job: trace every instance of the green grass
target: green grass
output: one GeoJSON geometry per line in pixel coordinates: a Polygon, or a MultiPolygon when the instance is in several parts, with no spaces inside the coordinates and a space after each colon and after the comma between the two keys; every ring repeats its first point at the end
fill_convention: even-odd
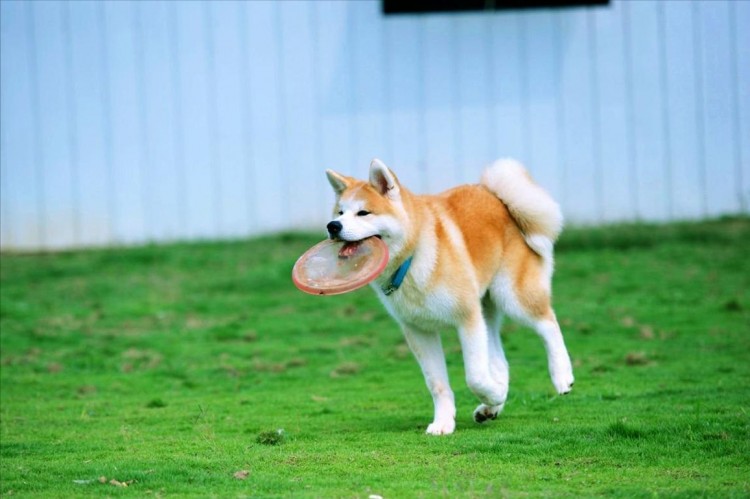
{"type": "Polygon", "coordinates": [[[750,486],[750,219],[733,219],[705,223],[568,230],[558,246],[554,301],[576,369],[576,389],[566,397],[554,397],[541,342],[531,331],[511,324],[503,332],[511,370],[511,389],[504,413],[494,422],[477,426],[470,416],[477,403],[464,384],[460,352],[454,332],[445,332],[444,341],[458,409],[456,434],[432,438],[423,433],[432,416],[431,401],[418,368],[394,324],[368,289],[332,298],[308,296],[294,289],[289,276],[294,260],[319,237],[291,234],[245,241],[27,255],[1,255],[0,494],[24,496],[218,496],[401,497],[598,496],[693,496],[748,497],[750,486]]]}

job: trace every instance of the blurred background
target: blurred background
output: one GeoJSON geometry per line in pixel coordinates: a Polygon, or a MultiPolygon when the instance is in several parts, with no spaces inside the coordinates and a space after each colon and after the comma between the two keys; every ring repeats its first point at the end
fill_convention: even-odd
{"type": "Polygon", "coordinates": [[[380,157],[415,193],[434,192],[462,182],[477,182],[483,167],[497,157],[512,156],[524,161],[540,183],[560,201],[570,224],[697,219],[748,212],[750,205],[750,1],[592,1],[588,6],[386,15],[383,0],[331,1],[0,1],[1,44],[0,243],[3,250],[36,250],[182,240],[236,238],[290,229],[324,230],[333,197],[323,175],[325,167],[364,178],[371,158],[380,157]]]}

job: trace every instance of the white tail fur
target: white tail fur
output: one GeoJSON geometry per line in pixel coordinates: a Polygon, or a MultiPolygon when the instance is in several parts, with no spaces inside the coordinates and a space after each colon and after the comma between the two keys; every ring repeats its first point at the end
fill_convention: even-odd
{"type": "Polygon", "coordinates": [[[495,162],[484,171],[480,182],[505,203],[510,213],[523,233],[528,244],[536,252],[545,257],[552,258],[552,245],[559,235],[563,226],[563,216],[559,206],[550,195],[534,182],[530,175],[520,162],[510,159],[502,159],[495,162]]]}

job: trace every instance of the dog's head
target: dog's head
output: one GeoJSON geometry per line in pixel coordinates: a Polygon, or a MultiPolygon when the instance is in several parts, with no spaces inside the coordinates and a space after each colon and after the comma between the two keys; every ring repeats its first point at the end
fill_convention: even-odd
{"type": "Polygon", "coordinates": [[[364,181],[342,175],[331,170],[326,171],[328,179],[336,195],[336,201],[333,212],[334,219],[327,224],[329,238],[347,241],[357,241],[374,236],[380,236],[393,251],[403,244],[408,219],[404,206],[403,198],[406,193],[400,184],[395,174],[378,159],[374,159],[370,166],[369,181],[364,181]]]}

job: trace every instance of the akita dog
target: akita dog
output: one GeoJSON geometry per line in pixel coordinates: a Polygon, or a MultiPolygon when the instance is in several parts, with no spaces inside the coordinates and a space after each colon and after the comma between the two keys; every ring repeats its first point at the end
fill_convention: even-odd
{"type": "Polygon", "coordinates": [[[534,329],[544,341],[552,383],[559,394],[569,393],[574,382],[571,362],[551,302],[551,280],[553,272],[553,244],[562,229],[563,219],[559,206],[530,176],[521,164],[512,160],[499,160],[486,169],[479,185],[463,185],[437,195],[415,195],[404,187],[393,172],[377,158],[371,162],[368,181],[363,181],[328,170],[327,177],[336,194],[334,218],[327,226],[330,237],[356,244],[367,237],[378,236],[388,245],[390,257],[386,269],[371,285],[386,308],[400,325],[406,340],[421,368],[434,402],[434,419],[425,431],[432,435],[451,434],[455,428],[455,403],[448,377],[439,331],[447,326],[458,329],[468,386],[482,403],[474,410],[473,419],[480,423],[497,417],[506,400],[509,384],[509,370],[499,333],[505,315],[534,329]]]}

